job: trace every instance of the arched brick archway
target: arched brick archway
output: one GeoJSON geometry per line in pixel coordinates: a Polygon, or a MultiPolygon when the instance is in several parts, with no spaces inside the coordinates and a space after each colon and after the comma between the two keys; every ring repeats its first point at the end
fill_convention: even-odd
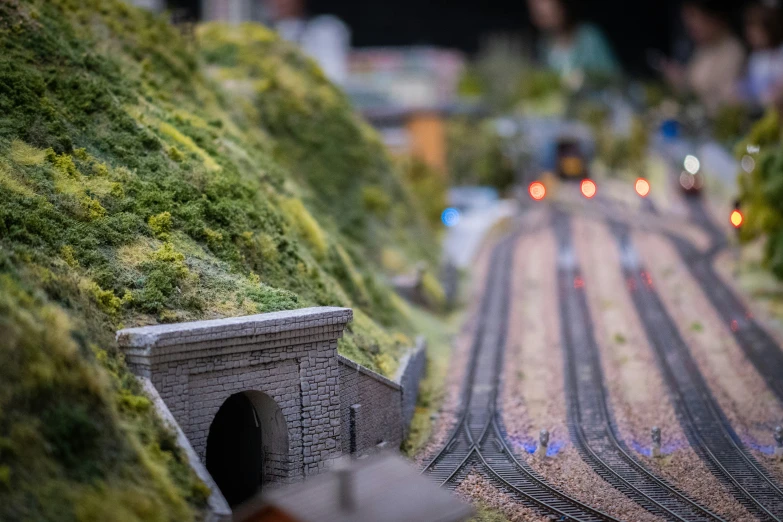
{"type": "Polygon", "coordinates": [[[233,394],[221,405],[210,426],[206,446],[206,466],[230,505],[238,505],[253,496],[266,484],[283,482],[288,475],[288,430],[284,414],[276,402],[264,393],[255,390],[233,394]]]}

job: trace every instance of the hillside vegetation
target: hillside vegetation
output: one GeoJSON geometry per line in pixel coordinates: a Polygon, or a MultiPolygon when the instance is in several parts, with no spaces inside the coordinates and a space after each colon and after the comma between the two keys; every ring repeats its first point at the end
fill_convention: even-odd
{"type": "Polygon", "coordinates": [[[342,353],[382,373],[393,373],[398,355],[410,344],[409,312],[384,283],[382,271],[402,271],[421,261],[435,263],[436,243],[426,221],[374,132],[352,112],[345,97],[328,83],[316,65],[263,27],[248,25],[235,32],[213,25],[185,35],[159,18],[115,0],[7,0],[0,3],[0,417],[0,520],[184,520],[196,518],[207,495],[203,485],[192,476],[177,448],[126,369],[113,339],[117,328],[155,323],[241,315],[318,305],[352,306],[356,317],[340,347],[342,353]]]}
{"type": "Polygon", "coordinates": [[[740,196],[743,212],[746,218],[741,231],[741,240],[750,241],[762,238],[764,242],[764,261],[766,266],[779,280],[783,280],[783,144],[781,140],[780,116],[775,112],[771,112],[755,124],[750,133],[736,147],[737,160],[749,155],[749,150],[759,151],[753,154],[755,166],[750,173],[742,172],[739,176],[740,196]]]}

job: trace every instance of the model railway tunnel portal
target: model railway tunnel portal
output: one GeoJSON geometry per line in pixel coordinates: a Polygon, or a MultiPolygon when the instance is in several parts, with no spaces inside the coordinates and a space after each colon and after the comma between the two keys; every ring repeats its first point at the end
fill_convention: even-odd
{"type": "Polygon", "coordinates": [[[285,481],[285,464],[288,453],[288,431],[283,411],[272,398],[261,392],[251,391],[233,394],[221,405],[210,426],[206,446],[206,467],[231,506],[236,506],[256,494],[265,483],[285,481]]]}
{"type": "Polygon", "coordinates": [[[240,318],[135,328],[118,332],[118,339],[132,372],[150,380],[201,460],[206,466],[231,505],[251,496],[262,484],[295,482],[322,471],[342,452],[337,342],[352,316],[352,310],[339,308],[318,308],[272,313],[240,318]]]}
{"type": "Polygon", "coordinates": [[[332,461],[343,454],[366,455],[384,448],[399,448],[415,408],[418,386],[426,365],[426,346],[422,339],[401,360],[397,375],[391,380],[337,354],[337,343],[352,315],[351,309],[322,307],[235,318],[133,328],[118,332],[118,341],[131,371],[140,377],[162,416],[177,430],[191,464],[214,491],[223,494],[214,500],[228,511],[268,485],[298,482],[327,469],[332,461]]]}

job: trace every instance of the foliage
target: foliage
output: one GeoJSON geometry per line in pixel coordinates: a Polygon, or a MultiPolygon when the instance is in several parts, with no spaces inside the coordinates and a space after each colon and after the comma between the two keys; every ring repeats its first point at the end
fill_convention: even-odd
{"type": "Polygon", "coordinates": [[[523,75],[530,65],[526,59],[520,42],[506,36],[499,35],[490,38],[482,43],[482,47],[473,62],[465,71],[458,86],[460,95],[469,98],[479,98],[494,113],[505,112],[512,109],[518,102],[518,88],[523,75]]]}
{"type": "Polygon", "coordinates": [[[436,258],[430,229],[373,131],[353,114],[342,94],[329,84],[314,64],[261,26],[247,26],[230,42],[216,25],[201,31],[198,45],[162,19],[117,0],[11,0],[0,3],[0,324],[0,377],[0,518],[96,520],[186,520],[198,517],[205,490],[182,460],[172,436],[158,421],[118,353],[113,332],[123,326],[239,315],[318,305],[354,306],[357,319],[339,346],[341,351],[380,371],[392,372],[404,348],[397,333],[411,333],[409,321],[380,275],[381,247],[393,248],[408,265],[436,258]],[[366,208],[368,186],[390,196],[387,214],[366,208]],[[212,64],[208,75],[202,59],[212,64]]]}
{"type": "Polygon", "coordinates": [[[424,298],[427,302],[430,309],[437,310],[442,310],[446,303],[446,296],[445,291],[435,275],[428,270],[423,272],[421,280],[422,293],[424,298]]]}
{"type": "Polygon", "coordinates": [[[751,173],[739,175],[741,206],[745,217],[741,236],[743,240],[748,241],[761,237],[765,237],[765,263],[777,278],[783,279],[783,147],[781,143],[781,133],[778,113],[771,112],[753,127],[749,136],[737,146],[737,155],[739,159],[749,154],[748,149],[758,148],[759,153],[754,153],[755,167],[751,173]]]}
{"type": "Polygon", "coordinates": [[[254,124],[259,125],[272,140],[267,141],[266,147],[299,183],[292,192],[311,208],[313,216],[349,239],[363,245],[368,253],[378,252],[382,246],[390,242],[401,244],[414,257],[432,259],[432,252],[420,245],[431,240],[429,228],[416,206],[376,133],[353,111],[346,96],[331,86],[315,63],[265,28],[252,24],[233,26],[209,23],[198,30],[201,52],[214,74],[234,96],[243,100],[242,110],[254,124]],[[365,208],[379,202],[372,193],[380,192],[406,212],[383,214],[383,203],[368,214],[365,208]],[[397,231],[405,231],[401,238],[397,231]]]}
{"type": "Polygon", "coordinates": [[[4,520],[184,520],[194,517],[191,508],[204,505],[208,492],[192,474],[171,433],[163,426],[146,399],[139,396],[136,383],[118,375],[116,366],[99,366],[90,360],[105,358],[105,352],[94,353],[62,309],[19,285],[7,274],[0,277],[0,329],[3,333],[3,348],[0,353],[0,478],[0,518],[4,520]]]}
{"type": "Polygon", "coordinates": [[[476,505],[476,512],[474,517],[468,522],[508,522],[509,519],[505,516],[505,514],[495,508],[486,506],[482,504],[476,505]]]}
{"type": "Polygon", "coordinates": [[[540,100],[561,93],[563,88],[561,78],[558,72],[546,69],[532,68],[528,68],[520,80],[518,90],[518,95],[520,100],[540,100]]]}
{"type": "Polygon", "coordinates": [[[715,115],[712,127],[715,139],[723,143],[728,143],[732,144],[748,130],[748,126],[749,116],[747,107],[739,104],[722,105],[715,115]]]}
{"type": "Polygon", "coordinates": [[[503,191],[507,190],[514,181],[514,170],[512,162],[504,150],[505,141],[497,132],[491,121],[474,122],[469,119],[456,119],[448,123],[447,129],[448,151],[448,169],[454,183],[458,185],[474,185],[491,186],[503,191]]]}
{"type": "Polygon", "coordinates": [[[632,177],[643,176],[647,157],[649,138],[648,131],[643,121],[635,117],[631,122],[630,130],[627,135],[617,134],[608,124],[601,124],[595,131],[597,143],[597,154],[600,160],[609,168],[611,173],[617,174],[624,170],[632,177]]]}
{"type": "Polygon", "coordinates": [[[421,207],[429,224],[434,227],[439,225],[442,213],[448,203],[447,185],[445,175],[417,158],[410,158],[403,166],[405,178],[413,196],[421,207]]]}

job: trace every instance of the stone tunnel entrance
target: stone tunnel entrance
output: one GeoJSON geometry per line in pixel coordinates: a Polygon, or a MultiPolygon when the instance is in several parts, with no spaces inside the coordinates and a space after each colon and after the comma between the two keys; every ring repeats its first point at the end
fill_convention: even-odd
{"type": "Polygon", "coordinates": [[[340,373],[337,345],[345,327],[352,317],[351,309],[324,307],[270,313],[253,316],[141,327],[119,331],[117,337],[129,367],[137,375],[148,379],[192,448],[193,456],[205,464],[204,474],[208,476],[223,504],[235,504],[268,484],[297,482],[324,471],[342,452],[340,373]]]}
{"type": "Polygon", "coordinates": [[[206,466],[226,499],[232,507],[242,503],[260,491],[264,484],[283,481],[286,475],[286,460],[288,453],[288,432],[283,412],[273,399],[261,392],[243,392],[232,395],[222,404],[210,426],[206,447],[206,466]]]}

